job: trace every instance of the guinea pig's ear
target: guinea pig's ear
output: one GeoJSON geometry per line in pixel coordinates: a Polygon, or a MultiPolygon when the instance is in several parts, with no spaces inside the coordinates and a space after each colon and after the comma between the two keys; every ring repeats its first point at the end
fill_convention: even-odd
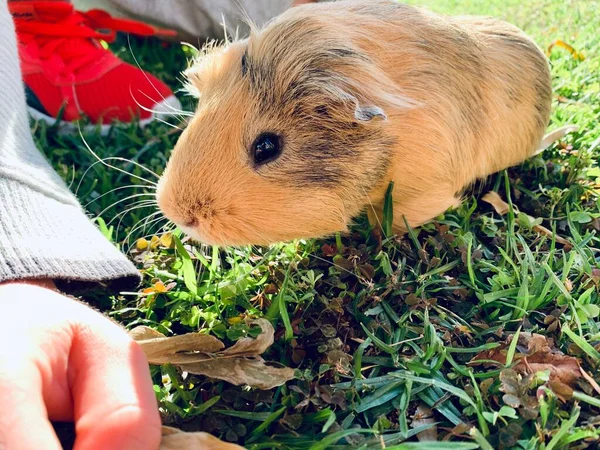
{"type": "Polygon", "coordinates": [[[364,105],[357,104],[355,110],[354,114],[355,118],[359,121],[366,122],[373,120],[387,120],[387,116],[382,108],[378,106],[374,105],[364,105]]]}

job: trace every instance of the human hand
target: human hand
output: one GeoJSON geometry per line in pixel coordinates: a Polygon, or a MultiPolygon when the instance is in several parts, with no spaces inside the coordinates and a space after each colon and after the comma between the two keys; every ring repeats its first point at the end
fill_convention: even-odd
{"type": "Polygon", "coordinates": [[[146,357],[140,347],[132,341],[124,329],[85,305],[51,290],[52,282],[0,283],[0,306],[3,320],[0,326],[0,385],[2,389],[2,409],[0,413],[0,448],[9,450],[32,449],[62,449],[49,420],[75,422],[76,435],[75,450],[158,449],[161,438],[161,424],[146,357]]]}

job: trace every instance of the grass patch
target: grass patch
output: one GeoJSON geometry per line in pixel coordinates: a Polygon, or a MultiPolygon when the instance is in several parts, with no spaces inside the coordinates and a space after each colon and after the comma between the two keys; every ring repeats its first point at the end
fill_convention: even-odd
{"type": "MultiPolygon", "coordinates": [[[[599,379],[600,313],[600,100],[600,12],[593,1],[412,0],[441,12],[486,14],[501,17],[522,27],[544,48],[561,39],[586,57],[582,60],[557,45],[550,51],[555,96],[551,128],[576,123],[580,130],[521,166],[491,177],[487,186],[502,195],[512,208],[502,217],[476,196],[467,199],[462,206],[400,239],[391,237],[380,244],[372,240],[363,218],[351,234],[320,241],[301,241],[264,248],[221,249],[193,246],[176,232],[167,235],[153,202],[153,187],[180,132],[159,122],[141,130],[134,126],[116,126],[106,139],[91,131],[82,137],[100,158],[108,158],[103,165],[92,156],[80,136],[59,136],[42,123],[33,125],[37,142],[92,215],[102,217],[102,229],[143,269],[144,283],[139,292],[113,297],[98,294],[93,301],[126,326],[149,325],[168,335],[201,329],[230,343],[254,332],[243,322],[246,317],[268,316],[277,328],[276,343],[264,357],[298,369],[298,378],[272,391],[254,391],[181,373],[169,366],[152,368],[156,393],[166,422],[190,430],[203,430],[253,449],[387,448],[392,449],[542,449],[583,448],[594,445],[600,435],[600,403],[592,382],[599,379]],[[522,357],[538,349],[546,358],[530,377],[518,372],[522,357]],[[553,370],[572,377],[574,360],[586,373],[571,383],[558,382],[553,370]],[[545,341],[565,355],[560,361],[535,346],[545,341]],[[444,443],[417,442],[417,434],[433,436],[444,443]]],[[[177,77],[189,56],[185,47],[132,39],[131,48],[141,64],[178,89],[181,85],[177,77]]],[[[119,41],[113,49],[125,59],[132,60],[127,41],[119,41]]]]}

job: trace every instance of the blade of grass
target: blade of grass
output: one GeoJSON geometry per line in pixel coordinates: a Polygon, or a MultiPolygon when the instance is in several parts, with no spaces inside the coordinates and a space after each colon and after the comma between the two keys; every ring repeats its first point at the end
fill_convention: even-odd
{"type": "Polygon", "coordinates": [[[573,409],[571,416],[568,420],[563,420],[563,421],[559,429],[548,444],[545,450],[551,450],[558,445],[559,441],[565,436],[574,425],[579,417],[580,412],[580,408],[576,405],[573,409]]]}
{"type": "Polygon", "coordinates": [[[477,449],[481,446],[475,443],[459,442],[414,442],[408,443],[399,444],[394,446],[386,447],[386,450],[470,450],[477,449]]]}
{"type": "Polygon", "coordinates": [[[365,325],[361,323],[361,326],[368,337],[372,339],[373,343],[379,348],[387,353],[392,354],[392,355],[397,353],[398,349],[398,347],[393,347],[387,344],[373,334],[365,325]]]}
{"type": "Polygon", "coordinates": [[[565,334],[582,350],[587,353],[590,357],[596,361],[600,361],[600,353],[590,344],[581,337],[573,332],[566,323],[561,329],[561,332],[565,334]]]}
{"type": "Polygon", "coordinates": [[[399,381],[380,388],[370,395],[364,398],[355,408],[355,412],[360,413],[381,405],[399,396],[404,389],[404,381],[399,381]]]}
{"type": "Polygon", "coordinates": [[[267,312],[266,317],[272,321],[279,315],[281,318],[285,328],[285,339],[290,340],[293,336],[293,331],[286,305],[285,296],[290,276],[291,269],[291,265],[289,265],[285,275],[284,280],[275,300],[267,312]]]}
{"type": "Polygon", "coordinates": [[[272,423],[277,419],[284,413],[287,408],[285,406],[278,409],[272,413],[259,425],[253,430],[249,437],[248,442],[251,442],[261,436],[261,435],[269,426],[272,423]]]}
{"type": "Polygon", "coordinates": [[[393,213],[393,201],[392,196],[394,185],[394,181],[390,182],[386,191],[384,203],[383,214],[383,226],[384,236],[387,238],[391,237],[393,232],[393,222],[394,218],[393,213]]]}
{"type": "Polygon", "coordinates": [[[198,290],[196,272],[193,263],[189,254],[178,237],[173,234],[173,239],[175,243],[178,255],[180,256],[182,263],[182,271],[185,285],[190,292],[196,297],[198,290]]]}
{"type": "Polygon", "coordinates": [[[327,450],[329,447],[345,437],[358,433],[363,434],[375,434],[376,432],[372,430],[356,429],[350,429],[348,430],[342,430],[338,432],[334,433],[323,438],[320,442],[316,443],[309,448],[309,450],[327,450]]]}
{"type": "Polygon", "coordinates": [[[371,343],[371,338],[369,337],[363,341],[359,346],[353,356],[354,360],[354,370],[356,378],[362,378],[362,358],[366,349],[371,343]]]}
{"type": "Polygon", "coordinates": [[[513,336],[511,342],[507,351],[506,359],[506,363],[505,366],[508,367],[511,365],[514,359],[517,343],[518,345],[518,340],[521,330],[521,326],[519,326],[519,327],[513,336]]]}

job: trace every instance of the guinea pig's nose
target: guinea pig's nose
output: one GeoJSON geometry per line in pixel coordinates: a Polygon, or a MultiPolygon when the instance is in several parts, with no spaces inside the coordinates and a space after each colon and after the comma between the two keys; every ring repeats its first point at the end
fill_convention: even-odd
{"type": "Polygon", "coordinates": [[[187,218],[184,222],[184,226],[188,228],[194,228],[198,226],[198,222],[197,218],[193,217],[194,218],[187,218]]]}

